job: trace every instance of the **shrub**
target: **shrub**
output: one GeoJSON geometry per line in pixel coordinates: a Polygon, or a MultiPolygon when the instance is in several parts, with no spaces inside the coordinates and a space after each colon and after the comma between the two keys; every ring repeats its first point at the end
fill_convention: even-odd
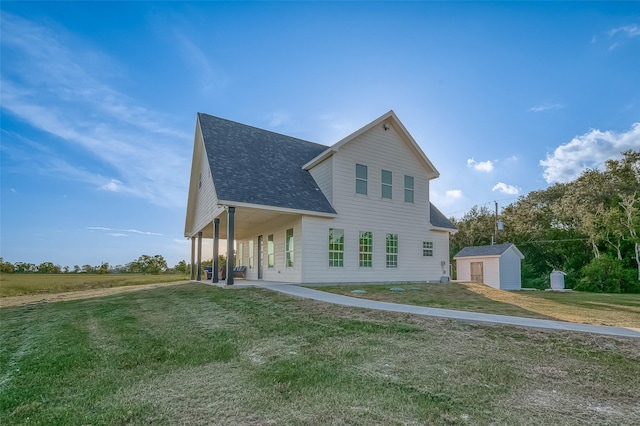
{"type": "Polygon", "coordinates": [[[583,276],[579,283],[576,285],[575,289],[581,291],[609,292],[618,293],[627,290],[630,286],[628,273],[623,266],[622,261],[608,255],[601,255],[600,257],[592,259],[590,263],[583,267],[581,271],[583,276]]]}

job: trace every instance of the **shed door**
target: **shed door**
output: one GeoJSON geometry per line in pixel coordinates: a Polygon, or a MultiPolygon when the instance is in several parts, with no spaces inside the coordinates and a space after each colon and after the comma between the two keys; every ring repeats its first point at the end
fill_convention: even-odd
{"type": "Polygon", "coordinates": [[[471,262],[470,265],[470,271],[471,281],[474,282],[483,283],[483,262],[471,262]]]}

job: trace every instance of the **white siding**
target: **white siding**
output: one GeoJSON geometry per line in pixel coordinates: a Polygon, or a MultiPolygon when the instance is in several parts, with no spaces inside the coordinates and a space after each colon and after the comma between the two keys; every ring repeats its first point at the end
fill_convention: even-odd
{"type": "Polygon", "coordinates": [[[303,251],[305,262],[302,274],[303,282],[436,281],[443,275],[448,275],[449,253],[449,233],[429,231],[429,181],[425,170],[392,127],[385,132],[380,124],[343,146],[333,156],[333,187],[332,200],[339,217],[332,219],[304,217],[302,223],[304,232],[303,251]],[[329,228],[344,229],[345,241],[344,268],[328,268],[328,236],[329,228]],[[371,231],[373,235],[373,268],[360,268],[358,258],[359,231],[371,231]],[[398,234],[398,268],[386,268],[386,233],[398,234]],[[355,194],[355,173],[356,163],[368,166],[368,195],[355,194]],[[381,173],[383,169],[393,173],[392,200],[381,198],[381,173]],[[414,176],[414,203],[404,203],[404,175],[414,176]],[[432,241],[434,245],[434,257],[423,257],[422,241],[432,241]],[[440,262],[445,262],[444,269],[440,262]]]}
{"type": "Polygon", "coordinates": [[[483,272],[484,284],[485,284],[497,289],[500,289],[500,257],[485,257],[479,260],[483,262],[483,272]]]}
{"type": "MultiPolygon", "coordinates": [[[[206,152],[202,143],[202,137],[198,131],[196,137],[201,146],[201,154],[199,160],[199,171],[196,170],[195,176],[192,185],[196,185],[194,189],[197,193],[195,200],[195,212],[192,232],[196,232],[202,229],[213,221],[214,210],[219,202],[215,190],[206,152]],[[198,189],[198,184],[199,176],[201,176],[201,185],[198,189]]],[[[195,163],[192,167],[196,167],[195,163]]]]}
{"type": "Polygon", "coordinates": [[[247,266],[247,273],[246,278],[252,280],[258,280],[258,236],[263,235],[262,263],[263,265],[263,281],[290,282],[301,282],[302,248],[302,224],[301,217],[297,215],[283,215],[283,218],[275,223],[265,224],[261,227],[254,230],[254,234],[251,239],[254,241],[254,267],[249,269],[248,265],[249,253],[249,239],[237,241],[243,244],[243,259],[236,262],[237,265],[242,265],[247,266]],[[286,267],[285,241],[286,237],[286,230],[294,228],[294,267],[286,267]],[[267,241],[270,234],[274,234],[274,268],[267,268],[267,241]]]}
{"type": "Polygon", "coordinates": [[[334,158],[330,157],[314,167],[309,171],[316,182],[330,203],[333,203],[333,159],[334,158]]]}
{"type": "Polygon", "coordinates": [[[521,261],[520,259],[513,249],[508,249],[502,256],[500,262],[500,288],[504,290],[521,290],[521,261]]]}

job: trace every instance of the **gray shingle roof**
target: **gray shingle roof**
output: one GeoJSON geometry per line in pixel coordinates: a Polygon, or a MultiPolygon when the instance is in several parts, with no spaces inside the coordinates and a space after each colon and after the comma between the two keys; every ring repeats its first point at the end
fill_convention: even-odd
{"type": "Polygon", "coordinates": [[[457,229],[453,223],[430,202],[430,220],[432,225],[436,227],[444,228],[448,229],[457,230],[457,229]]]}
{"type": "Polygon", "coordinates": [[[453,258],[465,257],[486,256],[500,256],[510,248],[514,245],[511,243],[503,243],[501,244],[479,246],[465,247],[458,253],[453,258]]]}
{"type": "Polygon", "coordinates": [[[309,172],[302,169],[303,165],[327,149],[326,146],[283,135],[201,113],[197,114],[218,198],[222,200],[326,213],[336,213],[331,205],[309,172]]]}

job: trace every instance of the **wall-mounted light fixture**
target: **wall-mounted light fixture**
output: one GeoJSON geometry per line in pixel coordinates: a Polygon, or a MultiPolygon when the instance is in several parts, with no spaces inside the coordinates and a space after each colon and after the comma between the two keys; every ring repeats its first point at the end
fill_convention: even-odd
{"type": "Polygon", "coordinates": [[[383,126],[384,130],[386,131],[390,129],[390,126],[386,121],[383,126]]]}

